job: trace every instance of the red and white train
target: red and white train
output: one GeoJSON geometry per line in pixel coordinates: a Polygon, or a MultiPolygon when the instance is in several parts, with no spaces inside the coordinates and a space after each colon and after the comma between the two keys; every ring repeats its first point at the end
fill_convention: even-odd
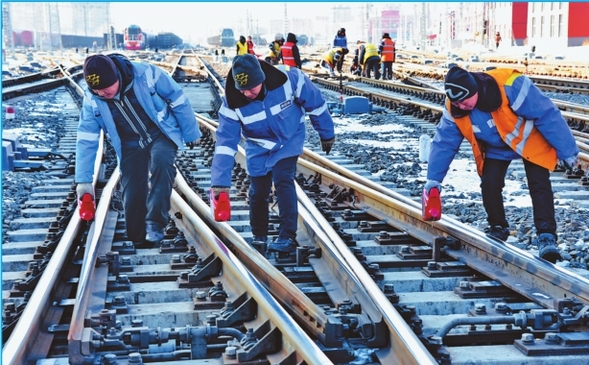
{"type": "Polygon", "coordinates": [[[143,33],[140,27],[136,25],[129,25],[124,31],[124,49],[129,50],[142,50],[146,48],[147,42],[147,34],[143,33]]]}

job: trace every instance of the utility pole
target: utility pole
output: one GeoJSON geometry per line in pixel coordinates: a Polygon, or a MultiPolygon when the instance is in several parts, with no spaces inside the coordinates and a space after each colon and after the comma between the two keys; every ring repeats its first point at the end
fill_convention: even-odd
{"type": "Polygon", "coordinates": [[[423,52],[425,50],[426,42],[426,3],[424,2],[423,1],[422,5],[420,21],[420,48],[423,52]]]}
{"type": "Polygon", "coordinates": [[[56,44],[60,50],[62,45],[61,40],[60,22],[59,13],[59,5],[56,3],[47,3],[48,22],[49,34],[49,51],[52,51],[53,47],[53,35],[54,31],[57,32],[57,42],[56,44]]]}
{"type": "Polygon", "coordinates": [[[286,38],[288,26],[287,6],[287,5],[286,1],[284,4],[284,29],[283,36],[286,38]]]}
{"type": "Polygon", "coordinates": [[[2,46],[3,56],[2,63],[6,62],[5,61],[5,56],[6,48],[10,48],[12,56],[15,57],[14,44],[13,32],[12,27],[10,9],[10,3],[2,2],[2,19],[3,25],[2,29],[3,35],[3,48],[2,46]]]}

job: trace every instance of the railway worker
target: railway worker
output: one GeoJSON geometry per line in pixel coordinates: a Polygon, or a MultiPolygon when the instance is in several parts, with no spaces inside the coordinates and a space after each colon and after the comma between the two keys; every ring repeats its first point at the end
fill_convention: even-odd
{"type": "MultiPolygon", "coordinates": [[[[347,50],[346,55],[349,52],[347,42],[346,29],[342,27],[342,28],[339,29],[334,38],[333,45],[334,48],[343,48],[347,50]]],[[[339,73],[341,73],[345,56],[345,53],[343,56],[342,54],[340,61],[338,61],[337,65],[337,69],[339,73]]]]}
{"type": "MultiPolygon", "coordinates": [[[[338,68],[338,64],[340,63],[342,58],[348,53],[348,49],[339,47],[337,48],[333,48],[324,53],[322,56],[321,67],[328,69],[330,77],[335,77],[334,69],[338,68]]],[[[338,70],[341,74],[341,67],[340,65],[338,70]]]]}
{"type": "Polygon", "coordinates": [[[243,36],[240,36],[239,40],[236,44],[236,56],[237,56],[249,53],[248,52],[248,47],[246,42],[246,38],[242,35],[243,36]]]}
{"type": "Polygon", "coordinates": [[[450,69],[445,77],[446,106],[431,146],[425,189],[439,188],[464,138],[471,143],[475,158],[478,173],[481,178],[482,199],[488,218],[489,227],[486,233],[503,241],[509,237],[509,224],[505,216],[502,193],[506,172],[511,160],[522,158],[525,169],[533,207],[534,220],[540,257],[554,263],[561,257],[555,243],[557,239],[553,195],[549,175],[559,161],[563,167],[570,168],[576,166],[579,150],[569,127],[556,106],[529,78],[514,70],[505,68],[482,72],[469,72],[456,66],[450,69]]]}
{"type": "Polygon", "coordinates": [[[282,47],[281,53],[283,64],[301,69],[302,64],[298,47],[296,43],[298,42],[294,33],[288,33],[286,41],[282,47]]]}
{"type": "Polygon", "coordinates": [[[352,65],[350,67],[350,73],[355,76],[360,76],[362,72],[362,69],[359,63],[358,58],[357,49],[356,52],[352,61],[352,65]]]}
{"type": "Polygon", "coordinates": [[[281,50],[285,40],[284,39],[282,35],[283,34],[277,33],[275,37],[275,40],[270,43],[269,46],[270,51],[265,59],[265,60],[273,65],[278,65],[281,58],[281,50]]]}
{"type": "Polygon", "coordinates": [[[262,246],[267,242],[269,215],[269,197],[273,183],[275,188],[279,211],[280,224],[278,238],[268,246],[268,252],[280,252],[293,253],[297,247],[295,242],[298,216],[296,191],[294,181],[298,156],[302,153],[305,140],[305,113],[308,113],[312,125],[319,135],[323,151],[328,155],[335,141],[334,124],[322,94],[309,78],[296,68],[285,66],[275,67],[251,55],[243,55],[235,58],[227,78],[223,103],[219,111],[219,126],[216,132],[216,146],[211,171],[211,183],[214,194],[230,191],[235,154],[243,136],[245,140],[246,161],[251,183],[249,192],[250,206],[250,222],[252,229],[254,246],[262,246]]]}
{"type": "Polygon", "coordinates": [[[359,54],[358,59],[360,64],[363,68],[365,77],[370,78],[372,70],[374,73],[374,77],[376,80],[380,79],[380,65],[381,59],[378,53],[378,48],[374,44],[370,43],[362,43],[359,47],[359,54]]]}
{"type": "Polygon", "coordinates": [[[192,106],[179,85],[166,73],[156,66],[141,62],[132,62],[121,54],[100,55],[90,55],[84,62],[84,76],[87,83],[77,133],[75,180],[77,184],[77,193],[80,198],[86,193],[94,194],[92,183],[94,166],[101,130],[108,135],[117,155],[120,171],[127,234],[127,238],[138,246],[146,241],[155,243],[163,240],[163,228],[167,225],[171,193],[176,171],[174,164],[177,148],[183,148],[183,142],[192,149],[198,143],[201,136],[192,106]]]}
{"type": "Polygon", "coordinates": [[[246,45],[247,43],[248,54],[252,54],[255,55],[255,49],[254,51],[255,45],[256,44],[254,44],[251,36],[248,36],[246,45]]]}
{"type": "Polygon", "coordinates": [[[502,39],[499,31],[497,31],[495,37],[496,48],[497,50],[502,39]]]}
{"type": "Polygon", "coordinates": [[[390,38],[389,33],[384,33],[382,37],[381,42],[379,46],[379,53],[381,58],[382,66],[382,76],[383,80],[392,80],[393,76],[393,64],[395,60],[395,42],[390,38]]]}

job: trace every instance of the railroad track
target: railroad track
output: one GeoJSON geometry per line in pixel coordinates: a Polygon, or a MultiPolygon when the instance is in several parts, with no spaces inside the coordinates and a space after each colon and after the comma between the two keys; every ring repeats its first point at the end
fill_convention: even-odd
{"type": "MultiPolygon", "coordinates": [[[[41,347],[34,346],[39,363],[78,363],[101,360],[128,363],[139,360],[168,362],[200,359],[222,363],[294,363],[467,364],[475,360],[482,364],[495,363],[499,353],[503,364],[549,362],[559,364],[585,364],[586,350],[588,289],[587,280],[549,264],[511,246],[501,244],[447,217],[435,223],[421,221],[419,204],[363,177],[367,174],[338,154],[328,158],[307,149],[299,164],[299,246],[296,257],[276,257],[250,246],[251,238],[247,215],[247,175],[239,166],[234,169],[236,181],[232,190],[233,220],[225,224],[211,221],[207,199],[215,122],[199,117],[204,136],[201,147],[178,156],[179,174],[168,233],[162,247],[129,247],[125,240],[121,214],[116,208],[116,170],[102,187],[95,221],[87,228],[74,216],[66,231],[70,249],[61,248],[61,259],[55,253],[46,267],[68,266],[58,289],[45,291],[46,308],[28,309],[23,318],[39,321],[20,324],[3,349],[3,363],[16,363],[37,343],[41,343],[35,331],[50,345],[49,355],[40,355],[41,347]],[[53,319],[41,317],[45,311],[55,314],[53,319]]],[[[238,162],[244,167],[243,156],[238,154],[238,162]]],[[[36,290],[31,297],[40,298],[36,290]]]]}
{"type": "MultiPolygon", "coordinates": [[[[321,77],[315,77],[315,82],[332,91],[342,93],[349,96],[363,96],[376,105],[392,109],[398,113],[406,115],[411,115],[435,125],[441,118],[445,96],[444,91],[434,89],[394,82],[364,78],[353,78],[348,81],[341,83],[337,80],[325,79],[321,77]]],[[[557,100],[553,102],[562,110],[562,114],[573,131],[579,139],[578,146],[582,152],[579,156],[579,162],[578,171],[571,171],[569,175],[572,179],[576,176],[583,177],[583,184],[587,183],[587,173],[589,165],[589,146],[586,142],[589,136],[589,110],[586,106],[557,100]]]]}

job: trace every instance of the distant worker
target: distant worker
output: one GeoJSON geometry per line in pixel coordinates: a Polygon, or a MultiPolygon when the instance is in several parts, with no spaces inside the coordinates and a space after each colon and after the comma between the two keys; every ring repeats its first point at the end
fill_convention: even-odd
{"type": "Polygon", "coordinates": [[[293,67],[297,67],[301,70],[302,64],[298,47],[296,43],[298,42],[294,33],[288,33],[286,41],[282,47],[281,52],[282,59],[284,64],[293,67]]]}
{"type": "Polygon", "coordinates": [[[350,73],[355,76],[361,76],[362,74],[362,68],[359,63],[358,60],[358,52],[356,49],[355,55],[353,59],[352,64],[350,67],[350,73]]]}
{"type": "Polygon", "coordinates": [[[269,46],[270,51],[265,59],[265,60],[273,65],[278,65],[281,58],[281,50],[285,40],[284,39],[283,35],[281,33],[277,33],[275,37],[275,40],[270,43],[269,46]]]}
{"type": "Polygon", "coordinates": [[[333,48],[329,50],[322,55],[321,67],[328,69],[330,77],[335,77],[335,71],[334,71],[337,67],[338,62],[348,53],[348,49],[339,47],[337,48],[333,48]]]}
{"type": "Polygon", "coordinates": [[[275,67],[248,54],[235,58],[225,86],[225,95],[219,111],[219,125],[216,132],[216,145],[211,170],[211,185],[214,193],[229,192],[232,182],[232,172],[238,147],[244,143],[246,161],[251,183],[249,188],[250,220],[254,247],[263,247],[268,240],[269,228],[269,200],[273,185],[276,193],[280,222],[278,236],[268,247],[267,251],[294,254],[297,248],[296,237],[298,220],[297,195],[294,181],[298,157],[303,153],[306,131],[305,114],[319,135],[322,150],[329,155],[335,140],[334,124],[322,93],[308,77],[298,69],[286,65],[275,67]]]}
{"type": "Polygon", "coordinates": [[[246,44],[246,39],[243,35],[241,36],[240,36],[239,40],[236,44],[236,56],[237,56],[249,53],[248,52],[247,43],[246,44]]]}
{"type": "MultiPolygon", "coordinates": [[[[340,28],[337,33],[334,39],[333,43],[333,47],[336,48],[342,48],[348,50],[346,31],[346,29],[344,28],[340,28]]],[[[336,67],[337,71],[341,73],[342,71],[343,64],[345,55],[343,55],[337,63],[335,69],[336,67]]],[[[346,54],[348,53],[347,51],[346,54]]]]}
{"type": "Polygon", "coordinates": [[[495,37],[496,48],[498,48],[500,43],[502,39],[499,31],[497,31],[495,37]]]}
{"type": "Polygon", "coordinates": [[[374,77],[376,80],[380,79],[380,65],[381,59],[378,53],[378,49],[374,44],[370,43],[361,43],[359,47],[359,54],[358,59],[360,64],[363,68],[365,77],[370,78],[372,70],[374,73],[374,77]]]}
{"type": "Polygon", "coordinates": [[[85,92],[77,130],[75,178],[78,199],[88,193],[94,197],[93,177],[101,133],[106,134],[115,151],[121,175],[122,198],[125,215],[127,239],[140,246],[146,241],[157,243],[163,239],[163,231],[169,220],[168,213],[171,207],[170,199],[176,173],[175,163],[177,150],[185,145],[191,148],[198,144],[201,134],[190,101],[176,82],[165,72],[158,67],[144,62],[132,62],[121,54],[91,55],[84,61],[83,72],[87,87],[85,92]]]}
{"type": "Polygon", "coordinates": [[[395,60],[395,42],[390,38],[389,33],[384,33],[382,37],[381,43],[379,47],[379,53],[381,57],[382,67],[382,80],[392,80],[393,76],[393,64],[395,60]]]}
{"type": "Polygon", "coordinates": [[[521,159],[524,165],[533,208],[533,216],[540,258],[553,262],[562,258],[556,245],[557,236],[553,194],[550,179],[550,172],[559,163],[567,169],[576,167],[579,151],[572,132],[557,106],[527,77],[516,70],[505,68],[481,72],[469,72],[455,65],[448,72],[445,79],[446,104],[432,143],[429,157],[425,189],[438,188],[448,172],[451,163],[465,138],[470,142],[481,183],[482,200],[489,225],[487,234],[505,242],[510,235],[509,224],[505,215],[502,192],[505,185],[506,172],[512,160],[521,159]]]}
{"type": "Polygon", "coordinates": [[[337,32],[333,42],[333,47],[336,48],[340,47],[341,48],[348,48],[347,42],[346,29],[344,28],[340,28],[337,32]]]}
{"type": "Polygon", "coordinates": [[[255,49],[254,51],[255,45],[256,44],[254,44],[251,36],[248,36],[247,39],[247,43],[246,41],[248,52],[246,53],[250,54],[254,54],[255,56],[255,49]]]}

